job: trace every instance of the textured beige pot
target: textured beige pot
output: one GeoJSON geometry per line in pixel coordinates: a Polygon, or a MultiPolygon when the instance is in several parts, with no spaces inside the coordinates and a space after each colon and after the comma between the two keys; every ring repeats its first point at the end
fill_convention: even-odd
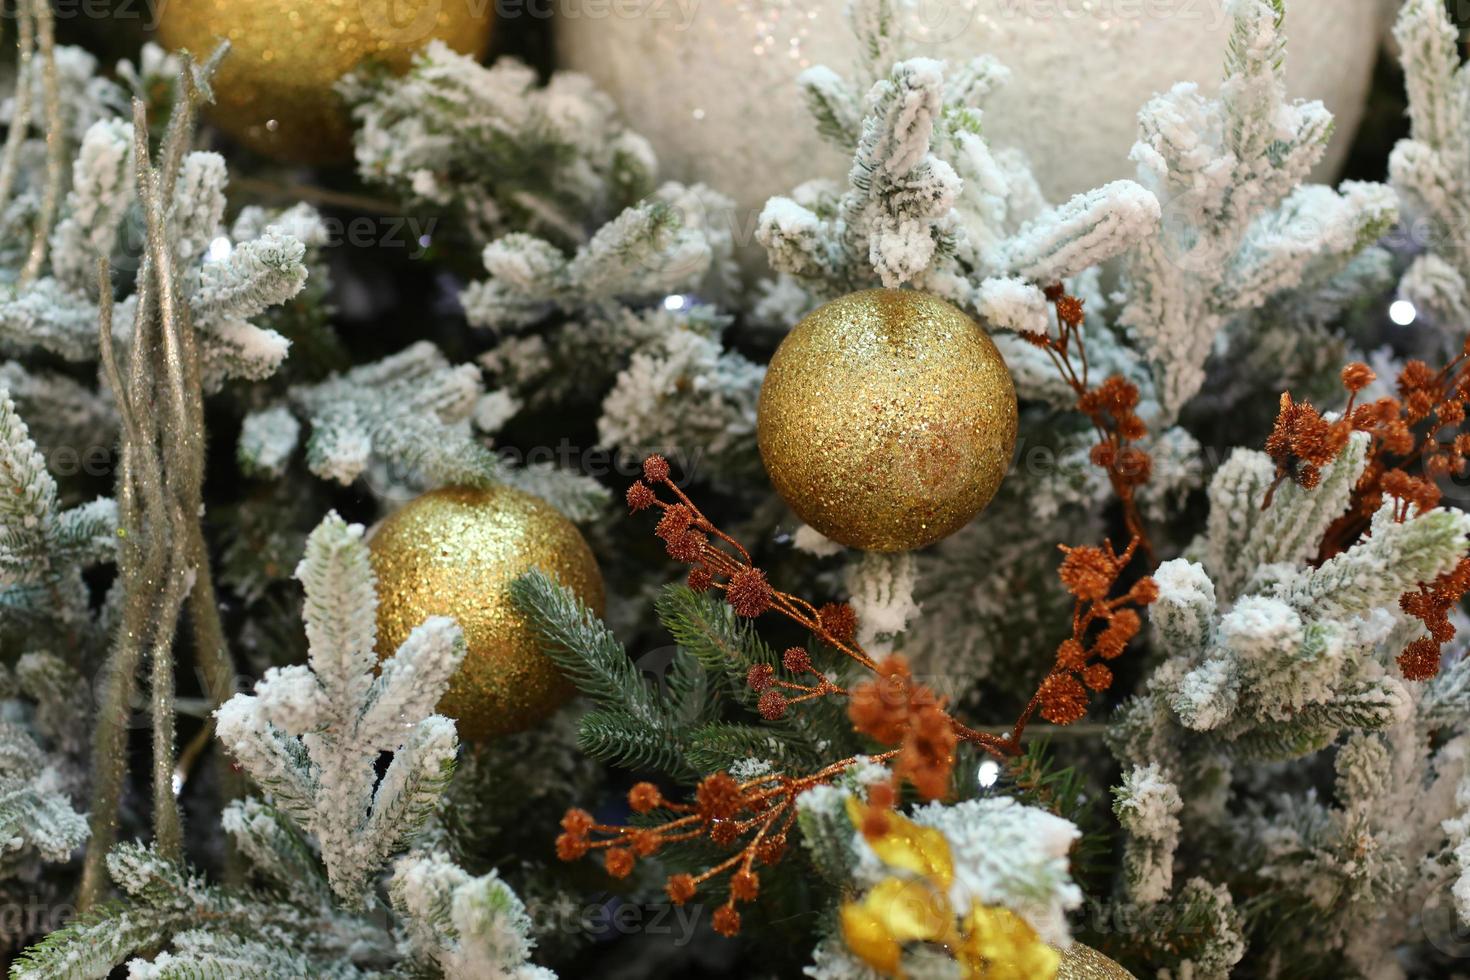
{"type": "MultiPolygon", "coordinates": [[[[748,267],[758,250],[751,235],[764,200],[813,177],[843,177],[849,159],[817,137],[793,81],[804,68],[822,63],[846,76],[856,60],[857,48],[839,0],[565,0],[557,27],[558,67],[586,72],[613,96],[634,128],[650,139],[669,178],[705,182],[737,200],[736,231],[748,267]]],[[[990,52],[1012,71],[1011,83],[994,98],[984,124],[995,145],[1017,145],[1027,152],[1046,192],[1054,201],[1134,172],[1127,155],[1136,137],[1136,112],[1153,94],[1187,79],[1212,92],[1218,87],[1230,23],[1221,0],[915,0],[903,21],[903,55],[957,58],[990,52]]],[[[1288,0],[1288,84],[1294,96],[1321,99],[1337,117],[1337,130],[1317,178],[1333,179],[1359,120],[1381,32],[1383,0],[1288,0]]]]}

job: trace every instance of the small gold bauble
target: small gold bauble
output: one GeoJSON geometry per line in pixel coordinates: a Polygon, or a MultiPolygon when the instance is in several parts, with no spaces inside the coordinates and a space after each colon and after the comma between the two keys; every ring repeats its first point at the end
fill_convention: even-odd
{"type": "Polygon", "coordinates": [[[1079,942],[1074,941],[1066,950],[1061,952],[1061,958],[1055,980],[1136,980],[1132,974],[1116,962],[1098,951],[1079,942]]]}
{"type": "Polygon", "coordinates": [[[759,397],[758,446],[775,488],[802,520],[830,539],[852,547],[878,551],[903,551],[928,545],[963,527],[991,501],[1010,463],[1019,417],[1013,383],[1001,354],[983,330],[961,310],[936,297],[910,290],[876,289],[844,296],[808,314],[784,340],[772,359],[759,397]]]}
{"type": "Polygon", "coordinates": [[[336,162],[349,154],[351,128],[345,109],[332,87],[344,75],[369,59],[397,71],[405,71],[414,53],[436,38],[460,52],[480,56],[488,43],[492,6],[475,0],[170,0],[159,9],[158,37],[171,50],[187,49],[202,60],[225,38],[232,46],[214,81],[215,104],[209,114],[213,122],[252,149],[278,159],[310,163],[336,162]]]}
{"type": "Polygon", "coordinates": [[[533,567],[549,573],[600,615],[604,602],[603,582],[592,552],[576,527],[547,503],[515,489],[498,487],[489,489],[447,488],[421,495],[385,519],[370,538],[371,561],[378,580],[377,634],[379,656],[389,656],[418,624],[434,614],[454,617],[462,628],[467,646],[466,656],[439,704],[440,712],[457,720],[460,736],[474,740],[526,729],[541,721],[569,697],[573,689],[541,649],[541,641],[510,595],[510,584],[533,567]]]}

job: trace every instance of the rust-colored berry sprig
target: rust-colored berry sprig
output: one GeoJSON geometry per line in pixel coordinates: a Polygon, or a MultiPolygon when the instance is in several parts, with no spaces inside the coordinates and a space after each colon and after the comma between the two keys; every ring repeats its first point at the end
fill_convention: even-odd
{"type": "MultiPolygon", "coordinates": [[[[1121,596],[1107,598],[1140,544],[1136,537],[1120,555],[1111,548],[1066,548],[1059,577],[1075,598],[1072,637],[1062,644],[1052,666],[1010,731],[1000,735],[974,730],[950,715],[942,698],[915,677],[903,655],[875,658],[856,643],[856,615],[847,603],[815,604],[774,588],[740,543],[716,527],[671,479],[668,461],[653,455],[644,462],[644,477],[629,488],[626,499],[632,512],[656,509],[662,513],[655,530],[670,556],[690,566],[689,586],[697,591],[719,591],[736,614],[751,619],[772,611],[793,621],[872,675],[846,689],[814,667],[810,654],[802,647],[789,647],[781,657],[781,673],[771,664],[748,667],[746,683],[757,695],[757,711],[768,720],[781,719],[793,706],[822,697],[847,696],[853,729],[890,748],[870,758],[889,765],[895,781],[908,781],[924,799],[946,796],[958,745],[965,741],[1003,761],[1020,755],[1023,731],[1035,714],[1062,726],[1082,717],[1091,691],[1107,690],[1113,677],[1103,662],[1117,657],[1140,628],[1141,618],[1129,605],[1145,605],[1157,598],[1157,587],[1146,577],[1121,596]]],[[[665,883],[671,901],[682,904],[713,878],[729,873],[729,897],[715,913],[713,928],[728,936],[740,930],[738,903],[753,900],[759,892],[758,865],[779,862],[795,817],[795,800],[806,790],[832,782],[859,761],[854,755],[805,775],[768,774],[741,783],[723,771],[706,776],[697,786],[694,804],[671,804],[651,783],[639,783],[629,794],[629,806],[640,815],[665,810],[673,816],[653,826],[600,825],[582,810],[568,810],[556,848],[562,860],[577,860],[596,848],[604,851],[604,868],[616,878],[631,874],[637,858],[656,854],[669,843],[704,838],[721,847],[739,847],[727,858],[698,875],[674,874],[665,883]]],[[[896,787],[877,789],[876,813],[896,799],[896,787]]]]}
{"type": "MultiPolygon", "coordinates": [[[[605,870],[615,878],[628,877],[639,858],[653,856],[671,843],[706,838],[719,846],[739,846],[729,857],[697,875],[680,873],[669,876],[664,887],[673,904],[683,905],[711,880],[729,874],[728,899],[715,911],[712,927],[722,935],[733,936],[741,929],[737,903],[753,901],[759,895],[760,879],[757,865],[773,866],[783,858],[797,814],[796,800],[805,790],[831,782],[857,761],[851,757],[799,778],[773,773],[742,782],[722,771],[707,776],[697,786],[693,805],[667,801],[653,783],[639,782],[628,793],[629,808],[642,815],[661,810],[675,814],[668,821],[649,828],[598,824],[585,810],[570,809],[562,819],[562,833],[556,840],[557,855],[564,861],[577,860],[593,850],[603,850],[605,870]]],[[[872,757],[875,762],[888,761],[899,753],[893,751],[872,757]]]]}
{"type": "Polygon", "coordinates": [[[1136,489],[1151,478],[1152,458],[1135,444],[1149,433],[1146,424],[1136,412],[1141,397],[1137,386],[1120,375],[1111,375],[1095,388],[1089,385],[1089,370],[1083,326],[1085,319],[1083,300],[1067,293],[1061,284],[1050,285],[1043,292],[1054,308],[1060,333],[1055,337],[1043,332],[1022,331],[1021,338],[1047,352],[1061,376],[1077,395],[1077,408],[1090,419],[1098,438],[1090,453],[1091,462],[1103,470],[1121,504],[1125,526],[1153,566],[1153,552],[1136,499],[1136,489]]]}
{"type": "Polygon", "coordinates": [[[1058,573],[1065,587],[1074,597],[1073,635],[1060,645],[1053,670],[1044,680],[1022,717],[1023,722],[1036,710],[1049,722],[1064,725],[1077,721],[1086,713],[1089,691],[1100,692],[1110,689],[1114,676],[1107,664],[1120,656],[1142,627],[1142,618],[1132,606],[1147,607],[1159,597],[1158,586],[1150,576],[1139,579],[1124,595],[1108,598],[1139,544],[1137,538],[1119,555],[1108,542],[1102,547],[1061,547],[1066,556],[1058,573]]]}
{"type": "MultiPolygon", "coordinates": [[[[1470,343],[1437,373],[1421,360],[1409,361],[1398,376],[1398,394],[1357,405],[1357,396],[1377,379],[1366,363],[1354,362],[1342,369],[1341,381],[1349,396],[1342,414],[1329,422],[1311,404],[1294,402],[1288,392],[1281,395],[1281,408],[1265,447],[1276,466],[1276,478],[1262,503],[1269,508],[1276,488],[1288,478],[1305,490],[1313,490],[1321,480],[1321,470],[1339,457],[1353,432],[1365,432],[1370,438],[1366,466],[1353,489],[1347,511],[1326,529],[1317,554],[1319,564],[1342,552],[1362,537],[1387,499],[1394,502],[1394,519],[1401,523],[1438,506],[1442,494],[1434,480],[1470,469],[1470,433],[1462,432],[1470,390],[1470,343]],[[1422,477],[1410,472],[1422,468],[1422,477]]],[[[1402,673],[1409,680],[1426,680],[1438,674],[1442,646],[1456,635],[1447,615],[1470,589],[1470,561],[1467,557],[1452,570],[1400,597],[1400,608],[1423,622],[1429,635],[1410,642],[1397,658],[1402,673]]]]}

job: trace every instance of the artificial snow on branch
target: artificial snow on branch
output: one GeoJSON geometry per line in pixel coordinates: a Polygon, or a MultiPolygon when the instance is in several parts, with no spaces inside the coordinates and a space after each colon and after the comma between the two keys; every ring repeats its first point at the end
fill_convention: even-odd
{"type": "Polygon", "coordinates": [[[347,485],[364,476],[381,492],[403,485],[421,490],[446,485],[480,486],[503,482],[543,497],[574,520],[587,520],[599,513],[608,493],[591,479],[547,466],[510,467],[472,433],[471,421],[484,393],[479,369],[469,364],[452,366],[434,344],[422,340],[378,362],[362,365],[316,384],[292,387],[289,408],[279,405],[248,415],[237,452],[246,471],[270,476],[283,473],[297,445],[304,421],[309,428],[305,449],[306,467],[317,476],[347,485]]]}
{"type": "Polygon", "coordinates": [[[357,121],[356,158],[360,174],[366,181],[385,184],[407,199],[457,207],[475,237],[486,241],[511,228],[554,239],[559,246],[583,242],[585,226],[607,220],[651,191],[656,163],[649,143],[620,123],[611,100],[581,75],[562,71],[540,86],[534,70],[510,58],[486,67],[435,39],[419,51],[409,72],[400,79],[385,72],[358,73],[339,83],[357,121]]]}
{"type": "Polygon", "coordinates": [[[1465,228],[1470,227],[1470,69],[1461,63],[1458,33],[1443,4],[1427,0],[1409,0],[1403,6],[1394,29],[1408,90],[1411,136],[1396,145],[1389,163],[1390,178],[1415,233],[1423,232],[1427,239],[1415,243],[1427,249],[1415,259],[1400,285],[1401,292],[1445,332],[1449,346],[1454,348],[1470,313],[1470,252],[1464,241],[1465,228]]]}
{"type": "Polygon", "coordinates": [[[446,617],[433,617],[414,629],[401,647],[377,668],[375,583],[360,525],[348,525],[333,512],[313,531],[297,573],[306,593],[304,615],[309,646],[308,664],[268,670],[252,695],[238,694],[217,711],[217,734],[246,771],[271,794],[276,805],[317,837],[333,891],[352,907],[364,902],[371,877],[422,825],[452,772],[458,742],[452,721],[432,712],[466,650],[458,625],[446,617]],[[380,753],[393,752],[393,760],[380,778],[375,767],[380,753]]]}
{"type": "Polygon", "coordinates": [[[105,498],[63,511],[58,500],[57,487],[7,392],[0,388],[0,607],[7,621],[47,621],[76,630],[89,623],[88,592],[81,578],[81,570],[114,558],[118,512],[113,501],[105,498]]]}
{"type": "Polygon", "coordinates": [[[1391,190],[1378,184],[1345,183],[1341,191],[1301,184],[1324,151],[1332,130],[1331,116],[1319,102],[1289,102],[1285,94],[1285,0],[1233,0],[1227,9],[1234,19],[1220,96],[1207,100],[1193,83],[1180,83],[1147,104],[1140,113],[1140,139],[1132,151],[1140,182],[1158,197],[1164,217],[1157,234],[1140,243],[1124,260],[1125,302],[1118,319],[1150,362],[1163,417],[1170,421],[1203,384],[1205,363],[1232,317],[1258,307],[1283,290],[1331,278],[1392,225],[1398,212],[1391,190]]]}

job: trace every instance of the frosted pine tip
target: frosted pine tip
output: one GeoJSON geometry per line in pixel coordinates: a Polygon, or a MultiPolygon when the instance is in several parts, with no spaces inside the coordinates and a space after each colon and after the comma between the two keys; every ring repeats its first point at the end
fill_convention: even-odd
{"type": "Polygon", "coordinates": [[[636,784],[629,790],[628,801],[631,809],[638,813],[647,813],[662,805],[663,801],[659,790],[654,784],[644,781],[636,784]]]}
{"type": "Polygon", "coordinates": [[[633,871],[635,859],[631,851],[625,848],[609,848],[605,854],[605,869],[610,876],[617,878],[625,878],[633,871]]]}
{"type": "Polygon", "coordinates": [[[763,719],[770,721],[777,721],[784,716],[788,706],[787,700],[781,692],[772,688],[762,693],[757,704],[758,710],[763,719]]]}
{"type": "Polygon", "coordinates": [[[766,579],[764,572],[757,568],[745,567],[734,573],[730,578],[726,587],[726,600],[738,616],[753,618],[760,616],[771,608],[773,596],[772,588],[766,579]]]}
{"type": "Polygon", "coordinates": [[[774,682],[774,670],[769,664],[754,664],[748,670],[746,680],[747,684],[753,691],[764,692],[771,688],[774,682]]]}
{"type": "Polygon", "coordinates": [[[1360,362],[1352,362],[1343,368],[1341,374],[1341,382],[1348,391],[1356,394],[1364,389],[1376,379],[1376,374],[1367,364],[1360,362]]]}
{"type": "Polygon", "coordinates": [[[685,873],[679,873],[669,877],[666,882],[665,889],[671,901],[676,905],[682,905],[695,895],[697,887],[692,875],[685,873]]]}
{"type": "Polygon", "coordinates": [[[657,498],[651,488],[641,481],[637,481],[628,487],[626,494],[626,501],[630,512],[637,512],[645,509],[653,505],[657,498]]]}
{"type": "Polygon", "coordinates": [[[670,475],[670,468],[667,460],[659,454],[653,454],[646,458],[643,465],[644,478],[651,483],[662,483],[668,480],[670,475]]]}
{"type": "Polygon", "coordinates": [[[782,658],[783,665],[786,670],[794,674],[802,674],[812,670],[812,663],[809,653],[805,649],[793,646],[784,651],[782,658]]]}

